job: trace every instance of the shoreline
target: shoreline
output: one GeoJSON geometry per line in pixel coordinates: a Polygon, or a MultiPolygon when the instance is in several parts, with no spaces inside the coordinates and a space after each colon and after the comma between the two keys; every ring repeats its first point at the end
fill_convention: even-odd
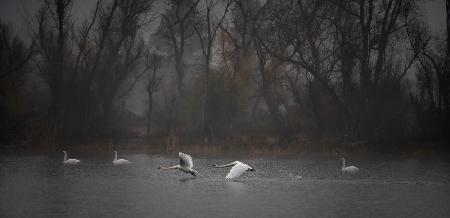
{"type": "Polygon", "coordinates": [[[405,150],[391,149],[382,151],[373,149],[371,150],[365,146],[357,149],[350,149],[344,146],[335,147],[307,146],[309,147],[291,144],[283,147],[276,145],[250,146],[224,145],[198,145],[200,144],[191,145],[163,146],[159,145],[127,144],[128,145],[119,144],[113,145],[109,143],[92,143],[90,144],[79,144],[70,146],[58,146],[54,145],[34,147],[0,147],[0,155],[19,154],[49,154],[57,153],[63,150],[67,150],[72,153],[83,154],[93,154],[91,155],[110,153],[118,149],[121,153],[136,154],[147,154],[176,155],[180,151],[197,156],[209,156],[226,157],[230,156],[247,157],[258,157],[295,158],[305,155],[336,156],[349,156],[358,157],[382,155],[420,159],[438,158],[443,159],[450,159],[450,153],[449,149],[442,146],[424,144],[421,146],[415,146],[405,150]]]}

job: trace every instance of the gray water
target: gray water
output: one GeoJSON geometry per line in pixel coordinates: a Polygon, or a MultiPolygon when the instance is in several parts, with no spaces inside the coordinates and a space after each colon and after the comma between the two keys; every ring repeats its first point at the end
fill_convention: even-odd
{"type": "Polygon", "coordinates": [[[340,164],[336,157],[316,155],[304,155],[294,158],[238,158],[243,162],[255,168],[257,172],[248,172],[235,181],[224,180],[227,170],[211,168],[212,163],[222,164],[235,160],[228,158],[206,157],[194,157],[194,167],[204,176],[195,178],[178,171],[164,171],[155,169],[160,165],[173,165],[179,163],[175,156],[139,154],[127,155],[121,153],[120,156],[134,162],[129,166],[114,166],[111,162],[113,156],[75,156],[83,162],[76,166],[65,166],[61,163],[62,155],[39,156],[33,155],[0,155],[0,217],[450,217],[450,162],[446,160],[418,160],[403,158],[369,157],[359,158],[347,157],[348,164],[355,165],[362,169],[360,174],[353,176],[344,176],[339,173],[340,164]]]}

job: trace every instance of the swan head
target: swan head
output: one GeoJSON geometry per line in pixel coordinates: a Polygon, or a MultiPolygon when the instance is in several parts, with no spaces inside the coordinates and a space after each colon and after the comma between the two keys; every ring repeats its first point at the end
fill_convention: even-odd
{"type": "Polygon", "coordinates": [[[249,168],[248,171],[257,171],[253,168],[249,168]]]}
{"type": "Polygon", "coordinates": [[[117,154],[117,150],[115,150],[114,153],[117,154]]]}
{"type": "Polygon", "coordinates": [[[65,154],[67,154],[67,152],[65,150],[61,151],[65,154]]]}
{"type": "Polygon", "coordinates": [[[346,158],[342,157],[338,160],[345,161],[345,159],[346,158]]]}
{"type": "Polygon", "coordinates": [[[158,166],[157,169],[161,169],[162,167],[163,166],[158,166]]]}
{"type": "Polygon", "coordinates": [[[217,167],[217,164],[213,164],[212,167],[217,167]]]}

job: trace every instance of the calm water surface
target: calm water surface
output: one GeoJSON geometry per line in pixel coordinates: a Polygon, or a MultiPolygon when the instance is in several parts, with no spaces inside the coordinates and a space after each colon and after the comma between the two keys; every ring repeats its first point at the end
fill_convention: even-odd
{"type": "Polygon", "coordinates": [[[336,157],[316,155],[304,155],[289,159],[267,158],[238,159],[254,167],[258,171],[248,173],[234,181],[224,180],[227,170],[211,168],[211,164],[221,164],[231,162],[235,159],[211,157],[194,157],[194,168],[204,175],[196,178],[178,171],[162,171],[155,168],[160,165],[173,165],[179,163],[175,156],[139,154],[127,155],[121,153],[120,156],[134,162],[129,166],[115,166],[111,163],[113,156],[75,156],[83,162],[77,166],[62,166],[62,155],[39,156],[35,155],[0,155],[0,217],[450,217],[450,160],[420,160],[401,158],[371,157],[362,159],[347,157],[348,164],[355,165],[363,169],[359,175],[350,177],[340,175],[339,170],[340,164],[336,157]]]}

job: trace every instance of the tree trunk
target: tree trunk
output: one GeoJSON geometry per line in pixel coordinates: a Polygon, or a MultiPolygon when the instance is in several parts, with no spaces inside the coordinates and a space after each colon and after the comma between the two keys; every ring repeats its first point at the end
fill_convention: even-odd
{"type": "Polygon", "coordinates": [[[147,120],[146,137],[148,141],[150,139],[151,127],[151,123],[153,107],[153,93],[150,91],[148,91],[149,104],[148,105],[148,115],[147,120]]]}
{"type": "Polygon", "coordinates": [[[207,101],[208,101],[209,81],[209,71],[210,59],[210,55],[207,55],[206,59],[205,68],[205,75],[204,80],[205,78],[204,86],[202,102],[202,107],[201,126],[201,130],[203,134],[204,138],[205,143],[206,142],[210,141],[211,133],[208,120],[207,101]]]}
{"type": "Polygon", "coordinates": [[[175,62],[176,66],[177,78],[177,88],[180,99],[181,98],[184,96],[184,81],[183,83],[184,77],[183,59],[182,61],[183,52],[182,54],[183,49],[181,49],[180,52],[180,54],[176,54],[175,62]]]}
{"type": "Polygon", "coordinates": [[[64,53],[65,39],[64,32],[65,20],[66,4],[65,0],[58,0],[54,3],[56,4],[56,9],[58,24],[57,28],[58,32],[57,41],[57,48],[55,60],[56,60],[54,71],[52,72],[54,75],[54,89],[52,93],[52,100],[53,106],[52,111],[54,118],[54,125],[57,137],[59,138],[64,135],[65,129],[65,119],[64,106],[64,96],[65,92],[64,87],[65,87],[64,74],[64,53]]]}
{"type": "Polygon", "coordinates": [[[446,117],[445,119],[446,125],[445,123],[444,133],[447,137],[447,141],[450,141],[450,137],[448,133],[450,130],[450,40],[450,0],[446,0],[446,23],[447,37],[446,41],[447,45],[446,58],[446,68],[444,74],[445,85],[444,89],[444,94],[445,100],[444,98],[445,110],[446,117]]]}

